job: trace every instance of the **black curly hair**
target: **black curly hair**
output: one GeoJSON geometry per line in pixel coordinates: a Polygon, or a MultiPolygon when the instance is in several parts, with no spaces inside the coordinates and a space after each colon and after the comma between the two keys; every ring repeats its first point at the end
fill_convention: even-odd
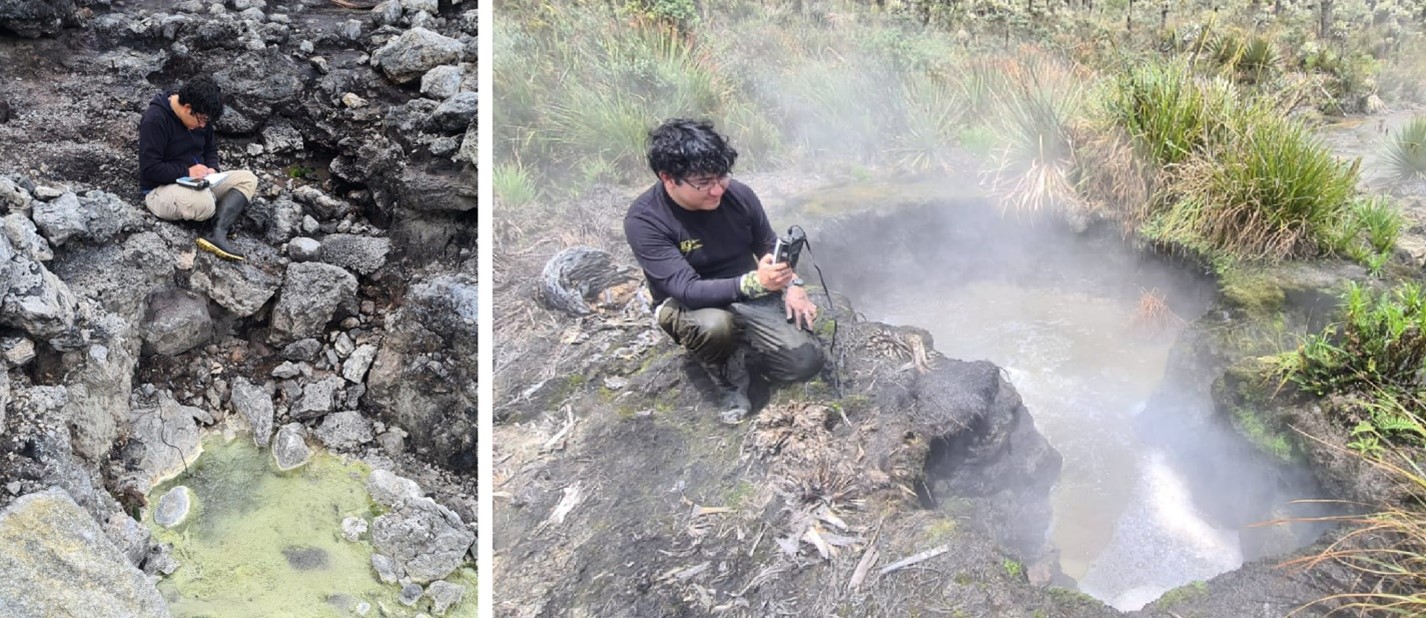
{"type": "Polygon", "coordinates": [[[648,134],[648,160],[650,167],[656,174],[666,173],[679,183],[692,176],[712,175],[719,176],[728,174],[732,169],[738,154],[723,135],[715,132],[711,121],[676,118],[667,120],[648,134]]]}
{"type": "Polygon", "coordinates": [[[225,107],[225,102],[222,90],[210,77],[203,76],[187,81],[178,91],[178,104],[183,105],[190,105],[193,114],[206,116],[209,122],[216,122],[223,114],[225,107]]]}

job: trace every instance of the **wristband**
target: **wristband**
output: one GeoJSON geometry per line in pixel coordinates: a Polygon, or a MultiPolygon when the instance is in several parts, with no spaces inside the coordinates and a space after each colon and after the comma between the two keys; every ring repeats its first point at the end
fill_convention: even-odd
{"type": "Polygon", "coordinates": [[[739,291],[744,297],[749,299],[761,297],[769,293],[767,289],[759,282],[756,271],[752,271],[742,276],[739,281],[739,291]]]}

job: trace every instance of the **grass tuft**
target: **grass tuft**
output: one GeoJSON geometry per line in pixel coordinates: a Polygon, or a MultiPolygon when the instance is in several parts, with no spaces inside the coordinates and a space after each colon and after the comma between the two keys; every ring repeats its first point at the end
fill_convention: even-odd
{"type": "Polygon", "coordinates": [[[1426,117],[1416,117],[1387,142],[1386,163],[1396,181],[1401,182],[1426,179],[1426,117]]]}

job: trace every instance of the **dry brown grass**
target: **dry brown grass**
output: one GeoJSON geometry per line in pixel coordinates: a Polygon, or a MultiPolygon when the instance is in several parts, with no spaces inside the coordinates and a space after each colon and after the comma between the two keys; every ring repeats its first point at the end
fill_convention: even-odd
{"type": "Polygon", "coordinates": [[[1185,320],[1176,314],[1168,305],[1163,294],[1157,288],[1141,291],[1140,299],[1137,310],[1131,320],[1131,327],[1146,338],[1153,338],[1181,327],[1185,324],[1185,320]]]}

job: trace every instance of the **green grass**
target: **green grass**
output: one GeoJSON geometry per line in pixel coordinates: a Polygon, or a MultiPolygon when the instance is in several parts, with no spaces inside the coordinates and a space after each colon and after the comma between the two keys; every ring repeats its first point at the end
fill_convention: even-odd
{"type": "Polygon", "coordinates": [[[1354,194],[1359,170],[1357,163],[1346,165],[1337,161],[1326,147],[1301,122],[1283,117],[1281,111],[1261,101],[1237,105],[1228,117],[1228,137],[1202,154],[1190,157],[1183,165],[1173,188],[1181,197],[1165,221],[1166,231],[1171,237],[1200,239],[1221,252],[1242,258],[1275,260],[1316,255],[1329,243],[1330,236],[1354,194]]]}
{"type": "Polygon", "coordinates": [[[1180,163],[1209,142],[1213,130],[1222,125],[1224,109],[1234,98],[1233,90],[1225,85],[1206,87],[1198,83],[1189,64],[1185,60],[1138,63],[1119,76],[1110,92],[1108,107],[1112,116],[1157,163],[1167,166],[1180,163]]]}
{"type": "Polygon", "coordinates": [[[528,171],[520,165],[513,163],[500,163],[495,166],[491,178],[493,191],[497,199],[504,205],[510,207],[523,207],[537,200],[537,192],[528,171]]]}

